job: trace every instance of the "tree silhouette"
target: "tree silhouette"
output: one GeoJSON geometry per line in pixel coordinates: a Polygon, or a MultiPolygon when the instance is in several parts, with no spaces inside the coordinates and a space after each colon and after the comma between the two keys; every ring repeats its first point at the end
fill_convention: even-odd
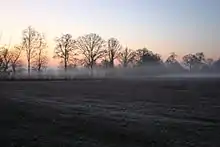
{"type": "Polygon", "coordinates": [[[207,60],[206,58],[201,68],[201,71],[206,72],[210,72],[214,70],[213,65],[214,60],[212,58],[208,58],[207,60]]]}
{"type": "Polygon", "coordinates": [[[1,68],[3,72],[6,72],[9,68],[11,60],[11,55],[9,49],[10,48],[6,46],[2,46],[0,49],[1,63],[2,61],[1,66],[1,68]]]}
{"type": "Polygon", "coordinates": [[[36,55],[33,59],[32,64],[32,66],[33,64],[32,69],[39,72],[41,72],[44,68],[45,70],[48,64],[49,58],[48,60],[46,49],[47,45],[45,41],[44,43],[42,39],[42,44],[40,48],[36,51],[36,55]]]}
{"type": "Polygon", "coordinates": [[[183,71],[183,68],[176,58],[177,58],[177,54],[173,52],[172,52],[166,60],[165,62],[166,66],[169,70],[176,71],[183,71]]]}
{"type": "MultiPolygon", "coordinates": [[[[64,34],[59,37],[55,38],[54,58],[58,58],[60,61],[60,67],[64,68],[66,72],[67,68],[74,68],[78,65],[82,65],[91,69],[92,73],[94,66],[105,68],[110,67],[114,67],[114,61],[116,60],[120,62],[123,67],[134,66],[139,66],[134,70],[140,69],[140,71],[150,71],[155,72],[152,70],[163,72],[172,71],[183,71],[187,70],[183,67],[188,67],[190,71],[200,71],[205,72],[216,71],[220,71],[220,59],[215,61],[209,57],[207,60],[203,52],[199,52],[192,54],[188,54],[182,57],[183,63],[182,65],[177,59],[177,56],[174,52],[170,54],[164,63],[160,55],[151,51],[146,48],[136,50],[132,50],[127,47],[123,49],[118,39],[114,38],[109,38],[106,42],[99,35],[94,33],[90,33],[79,37],[75,40],[73,39],[71,34],[64,34]],[[147,69],[145,65],[150,68],[147,69]],[[184,64],[185,66],[181,66],[184,64]]],[[[0,72],[5,73],[11,72],[16,73],[17,68],[22,66],[21,56],[24,51],[27,61],[28,74],[30,75],[31,69],[35,70],[40,72],[47,67],[49,58],[48,59],[46,50],[47,46],[44,35],[40,33],[30,26],[29,26],[23,31],[22,40],[22,44],[12,47],[4,45],[0,47],[0,72]]]]}
{"type": "Polygon", "coordinates": [[[183,62],[185,66],[189,67],[190,72],[191,71],[193,66],[195,62],[195,56],[191,54],[188,54],[183,57],[183,62]]]}
{"type": "Polygon", "coordinates": [[[183,58],[183,62],[188,68],[189,66],[189,70],[192,71],[192,69],[195,70],[200,70],[203,65],[204,65],[205,57],[204,53],[200,52],[199,52],[195,54],[189,54],[184,56],[183,58]]]}
{"type": "Polygon", "coordinates": [[[135,62],[136,60],[135,59],[136,55],[135,51],[132,50],[127,48],[126,46],[126,48],[122,50],[119,54],[119,60],[123,67],[126,67],[130,64],[135,62]]]}
{"type": "Polygon", "coordinates": [[[160,55],[152,52],[145,48],[141,49],[139,49],[136,51],[137,57],[138,66],[139,65],[147,65],[145,64],[157,65],[161,63],[162,61],[160,55]]]}
{"type": "Polygon", "coordinates": [[[11,48],[6,46],[2,46],[0,49],[0,70],[4,72],[9,72],[8,69],[9,71],[10,67],[15,75],[16,69],[17,67],[21,66],[21,62],[20,58],[22,50],[22,47],[16,46],[15,46],[11,48]]]}
{"type": "Polygon", "coordinates": [[[22,45],[26,53],[27,60],[28,66],[28,74],[30,75],[31,64],[32,59],[36,56],[37,52],[37,50],[41,49],[44,44],[44,36],[40,34],[40,33],[30,26],[28,28],[23,31],[23,38],[22,36],[23,40],[22,45]]]}
{"type": "Polygon", "coordinates": [[[64,64],[64,68],[66,72],[67,71],[68,65],[72,63],[70,62],[73,62],[75,58],[73,57],[77,55],[74,45],[75,45],[75,40],[73,39],[71,34],[65,34],[60,37],[56,38],[55,43],[56,41],[56,45],[54,51],[55,53],[54,58],[59,58],[61,60],[60,63],[60,64],[64,64]]]}
{"type": "Polygon", "coordinates": [[[88,67],[92,70],[94,66],[96,63],[96,61],[104,56],[106,52],[105,47],[105,42],[99,35],[92,33],[90,34],[89,34],[82,36],[79,37],[76,42],[76,46],[77,48],[84,58],[83,59],[83,64],[87,67],[88,67]]]}
{"type": "Polygon", "coordinates": [[[107,67],[111,66],[109,60],[105,59],[103,59],[100,64],[100,67],[109,68],[107,67]]]}
{"type": "Polygon", "coordinates": [[[172,64],[176,64],[174,63],[178,62],[176,58],[177,58],[177,54],[174,52],[172,52],[169,56],[165,62],[165,63],[169,65],[172,64]]]}
{"type": "Polygon", "coordinates": [[[109,62],[109,64],[107,64],[111,67],[114,67],[114,61],[118,56],[119,53],[122,48],[122,47],[117,39],[114,38],[110,38],[107,42],[107,59],[109,62]]]}
{"type": "Polygon", "coordinates": [[[17,68],[22,66],[22,61],[20,59],[23,49],[23,47],[19,45],[15,46],[14,46],[13,50],[11,52],[11,62],[12,70],[15,75],[16,71],[17,68]]]}

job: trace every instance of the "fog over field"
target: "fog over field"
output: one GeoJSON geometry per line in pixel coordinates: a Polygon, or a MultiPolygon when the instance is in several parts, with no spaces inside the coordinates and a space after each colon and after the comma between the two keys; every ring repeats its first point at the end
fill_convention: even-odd
{"type": "Polygon", "coordinates": [[[175,79],[190,78],[220,78],[220,73],[216,72],[191,72],[185,71],[181,72],[175,72],[164,70],[164,68],[153,66],[151,67],[145,67],[123,68],[94,68],[93,70],[86,68],[75,68],[65,71],[63,69],[55,68],[50,68],[45,71],[41,72],[42,73],[32,71],[30,76],[26,71],[25,71],[18,73],[14,74],[16,75],[10,74],[11,75],[2,74],[1,79],[49,79],[47,80],[65,79],[96,78],[116,78],[137,79],[147,79],[145,80],[152,78],[171,78],[175,79]]]}

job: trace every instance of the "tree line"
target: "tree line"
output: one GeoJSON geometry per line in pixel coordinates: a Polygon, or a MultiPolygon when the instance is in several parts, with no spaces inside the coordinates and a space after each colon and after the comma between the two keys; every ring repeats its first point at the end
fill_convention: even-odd
{"type": "MultiPolygon", "coordinates": [[[[169,56],[164,62],[160,55],[151,51],[146,48],[139,49],[135,50],[130,49],[121,45],[118,39],[114,38],[109,38],[107,41],[97,34],[91,33],[79,37],[74,39],[71,34],[64,34],[58,37],[56,37],[55,42],[54,54],[53,58],[60,60],[60,67],[62,67],[66,72],[69,68],[73,68],[79,66],[83,66],[88,68],[92,71],[94,67],[107,68],[113,68],[116,66],[120,66],[124,68],[131,67],[140,67],[157,66],[165,68],[170,71],[187,71],[191,72],[196,71],[220,71],[220,59],[216,60],[211,58],[207,58],[203,52],[199,52],[194,54],[188,54],[182,57],[182,62],[177,60],[177,54],[173,52],[169,56]],[[117,62],[117,65],[114,63],[117,62]]],[[[28,73],[30,75],[32,70],[39,72],[41,72],[47,68],[49,60],[47,52],[48,46],[44,34],[34,29],[34,28],[30,26],[23,31],[21,44],[16,45],[12,46],[8,45],[2,45],[0,48],[0,72],[12,72],[14,75],[22,67],[24,67],[24,62],[22,59],[22,55],[24,55],[26,60],[28,73]]]]}

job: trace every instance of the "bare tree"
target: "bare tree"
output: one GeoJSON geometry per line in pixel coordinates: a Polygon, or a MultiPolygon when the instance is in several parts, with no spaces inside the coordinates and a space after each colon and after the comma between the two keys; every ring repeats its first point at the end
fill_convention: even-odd
{"type": "Polygon", "coordinates": [[[97,60],[103,57],[106,52],[104,49],[105,45],[105,42],[99,35],[92,33],[84,36],[82,36],[77,39],[76,46],[79,50],[81,54],[82,54],[84,58],[83,59],[83,64],[88,67],[92,70],[94,65],[95,65],[97,60]]]}
{"type": "Polygon", "coordinates": [[[178,72],[184,71],[184,69],[177,59],[178,55],[174,52],[172,52],[166,60],[165,63],[167,68],[172,71],[177,71],[175,72],[179,71],[178,72]]]}
{"type": "Polygon", "coordinates": [[[204,64],[205,60],[205,56],[204,53],[200,52],[199,53],[193,54],[188,54],[183,57],[183,62],[187,67],[188,65],[190,72],[192,69],[196,70],[200,69],[204,64]]]}
{"type": "Polygon", "coordinates": [[[214,59],[210,58],[206,58],[208,59],[204,59],[204,63],[202,63],[200,70],[203,72],[212,72],[216,69],[213,67],[214,59]]]}
{"type": "Polygon", "coordinates": [[[130,64],[135,62],[136,60],[135,59],[136,55],[135,51],[132,50],[127,48],[127,47],[119,53],[119,60],[124,68],[125,67],[126,67],[130,64]]]}
{"type": "Polygon", "coordinates": [[[56,38],[55,43],[56,41],[56,45],[54,51],[55,53],[54,58],[59,58],[61,60],[60,63],[65,65],[64,66],[65,71],[66,71],[69,65],[70,63],[71,65],[73,61],[74,63],[75,58],[73,57],[78,54],[75,51],[74,53],[75,48],[74,47],[75,41],[76,40],[72,39],[72,35],[68,34],[65,34],[60,37],[56,38]]]}
{"type": "Polygon", "coordinates": [[[23,52],[23,48],[24,47],[20,46],[16,45],[18,46],[14,46],[12,51],[11,52],[11,64],[12,70],[14,74],[16,73],[16,69],[17,67],[21,67],[22,66],[22,62],[20,58],[21,56],[22,50],[23,52]]]}
{"type": "Polygon", "coordinates": [[[107,42],[107,61],[109,61],[109,65],[110,67],[114,67],[114,60],[118,57],[119,53],[122,48],[122,47],[117,39],[113,38],[110,38],[107,42]]]}
{"type": "Polygon", "coordinates": [[[160,55],[156,53],[154,53],[146,48],[142,48],[144,49],[138,49],[136,52],[136,58],[138,65],[142,65],[151,64],[153,65],[154,63],[154,65],[162,63],[162,60],[160,55]]]}
{"type": "Polygon", "coordinates": [[[0,58],[1,64],[0,62],[1,69],[3,72],[7,72],[11,67],[14,74],[16,70],[17,69],[15,68],[22,64],[21,63],[21,62],[20,58],[22,50],[22,47],[16,46],[12,47],[12,48],[4,46],[0,48],[0,58]]]}
{"type": "Polygon", "coordinates": [[[40,48],[36,51],[36,55],[33,59],[32,64],[33,65],[32,69],[36,71],[41,72],[44,68],[45,70],[48,64],[49,58],[47,57],[46,46],[47,48],[46,42],[42,40],[42,44],[40,48]]]}
{"type": "Polygon", "coordinates": [[[3,72],[6,72],[9,68],[11,60],[11,55],[9,49],[10,48],[6,46],[2,46],[0,49],[0,53],[1,63],[1,68],[3,72]]]}
{"type": "Polygon", "coordinates": [[[195,61],[195,56],[192,54],[188,54],[183,57],[183,62],[185,66],[189,67],[190,72],[191,71],[195,61]]]}
{"type": "Polygon", "coordinates": [[[171,65],[176,63],[177,62],[178,62],[176,58],[177,58],[177,54],[174,52],[172,52],[169,56],[165,62],[166,64],[171,65]]]}
{"type": "Polygon", "coordinates": [[[30,76],[31,62],[32,64],[31,60],[36,56],[37,52],[38,49],[42,48],[42,47],[44,40],[44,36],[37,31],[33,28],[30,25],[28,28],[23,31],[23,40],[22,45],[26,53],[28,68],[28,73],[30,76]]]}

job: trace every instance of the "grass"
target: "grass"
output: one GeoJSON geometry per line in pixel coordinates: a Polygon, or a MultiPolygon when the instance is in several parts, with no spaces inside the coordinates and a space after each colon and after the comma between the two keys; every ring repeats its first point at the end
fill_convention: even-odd
{"type": "Polygon", "coordinates": [[[0,105],[1,124],[0,143],[6,146],[26,146],[28,147],[33,146],[52,147],[56,146],[103,147],[116,147],[127,146],[125,147],[158,146],[219,146],[220,128],[220,121],[219,117],[220,109],[219,91],[220,79],[178,79],[174,80],[168,79],[139,80],[117,79],[82,79],[67,81],[38,81],[30,80],[25,82],[21,81],[0,81],[0,97],[1,101],[0,105]]]}

